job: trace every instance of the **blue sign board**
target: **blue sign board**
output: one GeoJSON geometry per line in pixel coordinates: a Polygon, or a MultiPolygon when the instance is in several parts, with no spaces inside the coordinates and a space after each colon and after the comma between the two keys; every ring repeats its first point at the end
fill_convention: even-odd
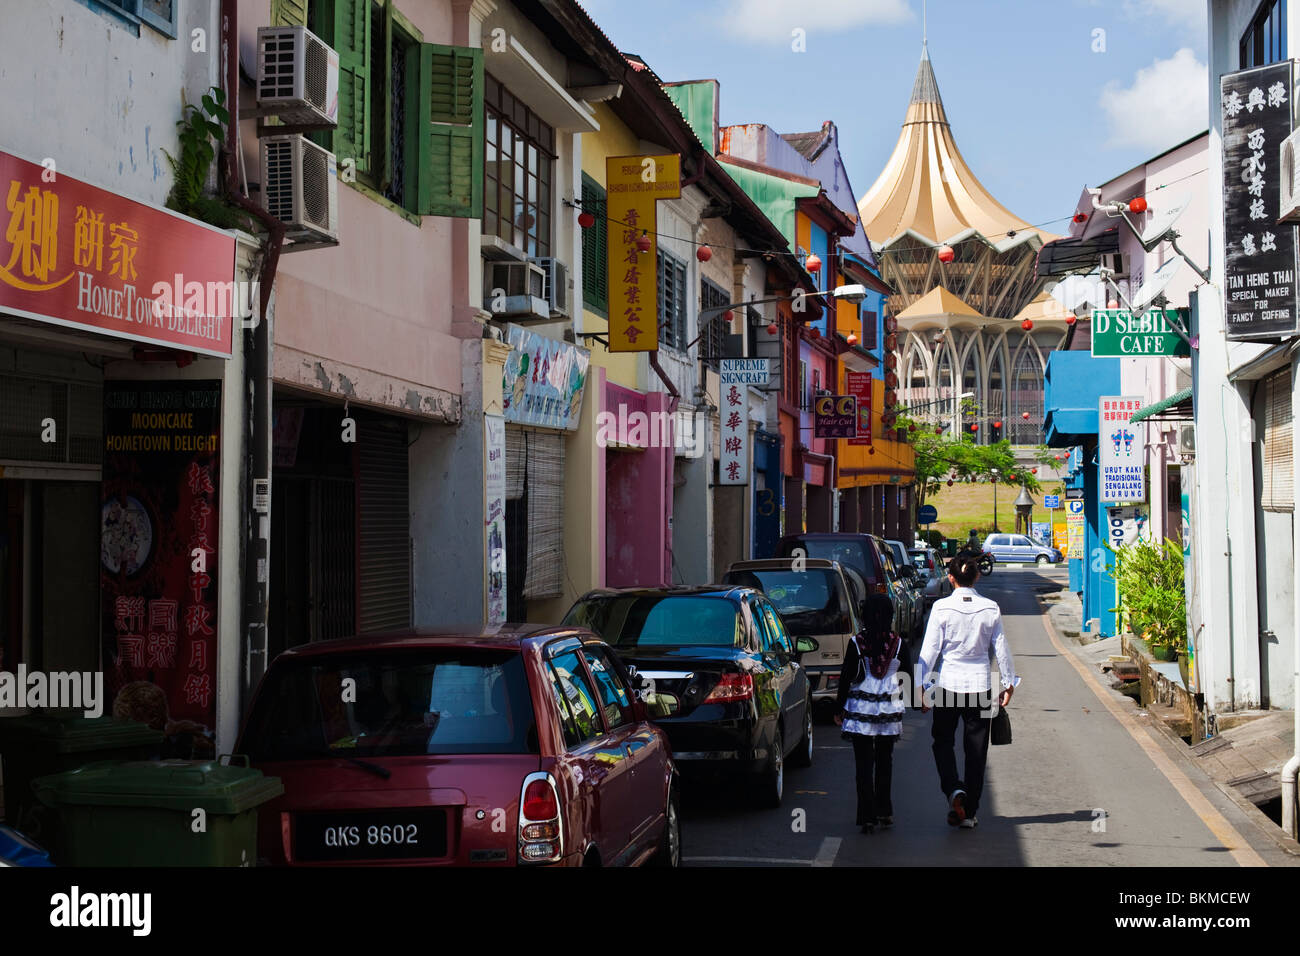
{"type": "Polygon", "coordinates": [[[1044,495],[1044,507],[1048,509],[1056,509],[1060,507],[1060,495],[1044,495]]]}
{"type": "Polygon", "coordinates": [[[938,518],[938,513],[936,508],[931,505],[926,505],[919,508],[917,518],[918,524],[927,525],[937,522],[938,518]]]}

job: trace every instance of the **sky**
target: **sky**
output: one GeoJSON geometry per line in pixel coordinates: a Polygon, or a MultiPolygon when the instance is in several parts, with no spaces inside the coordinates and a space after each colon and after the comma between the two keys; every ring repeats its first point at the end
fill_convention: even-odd
{"type": "MultiPolygon", "coordinates": [[[[925,18],[930,56],[954,138],[968,164],[987,189],[1012,212],[1050,232],[1064,233],[1082,189],[1108,180],[1205,129],[1209,122],[1205,0],[929,0],[925,18]]],[[[879,176],[897,141],[922,50],[922,0],[579,0],[620,51],[639,54],[665,82],[711,78],[719,80],[722,124],[762,122],[782,133],[813,131],[833,119],[854,191],[859,199],[879,176]]]]}

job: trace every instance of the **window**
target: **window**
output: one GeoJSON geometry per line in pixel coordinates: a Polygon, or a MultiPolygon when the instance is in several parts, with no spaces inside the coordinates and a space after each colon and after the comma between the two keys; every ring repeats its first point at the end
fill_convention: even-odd
{"type": "Polygon", "coordinates": [[[782,621],[770,604],[761,601],[760,606],[770,634],[774,644],[787,654],[793,654],[793,647],[782,621]]]}
{"type": "Polygon", "coordinates": [[[549,257],[551,246],[551,196],[553,163],[555,156],[555,131],[489,74],[485,93],[487,151],[484,188],[483,232],[497,236],[536,257],[549,257]]]}
{"type": "Polygon", "coordinates": [[[583,302],[586,307],[608,318],[608,269],[606,191],[593,179],[584,173],[582,177],[582,211],[595,216],[596,222],[592,227],[582,230],[583,302]]]}
{"type": "Polygon", "coordinates": [[[739,636],[743,633],[735,605],[727,599],[681,595],[643,595],[625,594],[591,598],[578,602],[565,617],[563,624],[588,628],[614,648],[657,646],[699,646],[732,647],[740,646],[739,636]]]}
{"type": "Polygon", "coordinates": [[[602,705],[606,727],[611,730],[633,723],[634,717],[630,694],[624,685],[615,668],[600,648],[584,647],[583,654],[596,683],[602,705]]]}
{"type": "Polygon", "coordinates": [[[600,736],[604,733],[595,694],[575,650],[554,657],[550,663],[554,680],[558,683],[561,692],[567,703],[572,722],[573,739],[566,731],[566,743],[575,746],[600,736]]]}
{"type": "Polygon", "coordinates": [[[670,347],[684,350],[688,343],[686,319],[686,268],[685,263],[660,249],[657,255],[658,299],[660,342],[670,347]]]}
{"type": "Polygon", "coordinates": [[[159,32],[171,38],[177,38],[177,8],[179,0],[101,0],[105,5],[126,15],[128,20],[143,22],[159,32]]]}
{"type": "Polygon", "coordinates": [[[1264,421],[1261,463],[1260,506],[1262,510],[1280,512],[1294,512],[1293,423],[1291,402],[1292,388],[1291,373],[1289,367],[1264,379],[1264,421]]]}
{"type": "Polygon", "coordinates": [[[808,366],[806,362],[800,361],[799,367],[800,371],[799,378],[799,408],[803,411],[808,411],[812,408],[808,388],[808,366]]]}
{"type": "Polygon", "coordinates": [[[730,302],[728,294],[719,286],[707,279],[701,279],[700,304],[701,320],[704,325],[700,342],[700,354],[707,366],[717,371],[720,367],[719,361],[724,356],[727,325],[722,313],[716,310],[730,302]]]}
{"type": "Polygon", "coordinates": [[[862,339],[860,343],[863,348],[869,351],[878,348],[878,317],[876,312],[863,310],[862,315],[862,339]]]}
{"type": "Polygon", "coordinates": [[[343,181],[354,181],[401,208],[418,215],[479,218],[482,206],[484,139],[482,50],[422,43],[391,0],[271,0],[273,25],[305,24],[339,53],[339,107],[337,128],[308,134],[314,141],[335,154],[343,181]]]}
{"type": "Polygon", "coordinates": [[[760,652],[765,653],[775,650],[776,642],[774,636],[770,631],[768,624],[757,599],[749,598],[748,604],[753,623],[755,634],[757,638],[760,652]]]}
{"type": "Polygon", "coordinates": [[[1286,0],[1266,0],[1260,7],[1255,17],[1241,38],[1239,65],[1241,69],[1271,64],[1286,59],[1286,0]]]}

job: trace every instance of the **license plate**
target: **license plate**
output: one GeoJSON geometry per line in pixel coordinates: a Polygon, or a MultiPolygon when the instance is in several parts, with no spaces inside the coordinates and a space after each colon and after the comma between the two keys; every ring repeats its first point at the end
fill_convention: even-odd
{"type": "Polygon", "coordinates": [[[447,852],[447,821],[445,809],[412,809],[400,810],[294,814],[294,859],[307,862],[390,859],[425,859],[445,857],[447,852]]]}

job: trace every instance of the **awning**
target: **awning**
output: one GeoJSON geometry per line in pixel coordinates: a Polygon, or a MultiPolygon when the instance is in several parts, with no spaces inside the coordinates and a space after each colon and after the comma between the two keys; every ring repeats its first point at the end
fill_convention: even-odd
{"type": "Polygon", "coordinates": [[[1047,243],[1039,250],[1035,265],[1036,277],[1061,277],[1078,273],[1088,273],[1096,270],[1103,254],[1116,253],[1119,249],[1119,238],[1117,226],[1095,236],[1063,238],[1047,243]]]}
{"type": "Polygon", "coordinates": [[[1141,408],[1131,416],[1130,421],[1135,422],[1150,420],[1191,420],[1193,388],[1188,387],[1164,399],[1141,408]]]}

